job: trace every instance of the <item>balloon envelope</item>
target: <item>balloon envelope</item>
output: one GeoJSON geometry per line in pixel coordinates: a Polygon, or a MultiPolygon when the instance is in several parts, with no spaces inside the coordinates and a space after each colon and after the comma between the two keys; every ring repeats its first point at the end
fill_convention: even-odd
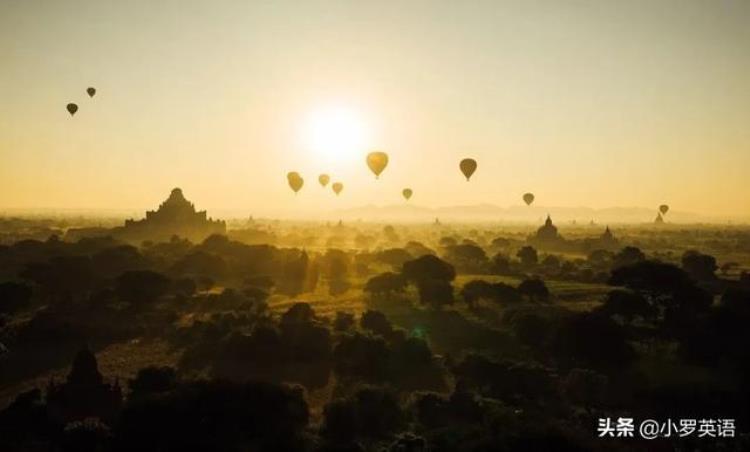
{"type": "Polygon", "coordinates": [[[669,208],[669,206],[665,204],[659,206],[659,210],[662,214],[666,214],[668,212],[669,208]]]}
{"type": "Polygon", "coordinates": [[[535,196],[531,193],[526,193],[523,195],[523,199],[526,204],[529,205],[534,202],[535,196]]]}
{"type": "Polygon", "coordinates": [[[377,179],[386,167],[388,163],[388,155],[384,152],[376,151],[368,154],[366,160],[367,164],[370,169],[376,176],[377,179]]]}
{"type": "Polygon", "coordinates": [[[461,161],[459,166],[461,171],[464,175],[468,181],[473,174],[477,168],[477,162],[473,159],[468,158],[461,161]]]}
{"type": "Polygon", "coordinates": [[[288,172],[287,177],[288,183],[291,189],[296,193],[303,187],[304,181],[302,177],[296,172],[288,172]]]}
{"type": "Polygon", "coordinates": [[[329,183],[330,179],[329,175],[325,174],[321,174],[318,179],[320,184],[324,187],[329,183]]]}
{"type": "Polygon", "coordinates": [[[405,188],[404,190],[403,188],[402,194],[405,199],[408,200],[410,199],[413,193],[413,191],[409,188],[405,188]]]}
{"type": "Polygon", "coordinates": [[[77,112],[78,108],[78,106],[74,103],[68,103],[66,107],[67,110],[71,116],[75,114],[77,112]]]}
{"type": "Polygon", "coordinates": [[[337,182],[332,184],[332,188],[336,195],[340,195],[339,194],[343,189],[343,184],[339,182],[337,182]]]}
{"type": "Polygon", "coordinates": [[[96,89],[93,87],[88,87],[86,91],[89,96],[92,97],[96,94],[96,89]]]}

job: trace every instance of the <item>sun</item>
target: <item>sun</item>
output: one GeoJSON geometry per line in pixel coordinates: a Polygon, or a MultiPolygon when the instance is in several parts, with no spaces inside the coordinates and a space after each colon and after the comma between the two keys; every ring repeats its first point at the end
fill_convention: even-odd
{"type": "Polygon", "coordinates": [[[307,120],[305,133],[307,145],[316,156],[321,157],[330,162],[350,161],[365,151],[368,144],[369,132],[365,123],[357,112],[351,109],[343,107],[329,107],[312,111],[307,120]]]}

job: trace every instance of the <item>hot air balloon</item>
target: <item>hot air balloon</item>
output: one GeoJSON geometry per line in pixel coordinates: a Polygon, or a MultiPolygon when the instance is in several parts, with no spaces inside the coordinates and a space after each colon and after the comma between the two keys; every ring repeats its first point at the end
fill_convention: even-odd
{"type": "Polygon", "coordinates": [[[412,189],[408,188],[404,188],[406,189],[403,189],[402,194],[405,199],[408,200],[410,199],[413,193],[412,189]]]}
{"type": "Polygon", "coordinates": [[[336,195],[339,195],[340,193],[343,189],[343,184],[339,182],[336,182],[332,184],[332,188],[336,195]]]}
{"type": "Polygon", "coordinates": [[[88,87],[86,91],[89,96],[93,98],[96,93],[96,89],[93,87],[88,87]]]}
{"type": "Polygon", "coordinates": [[[330,176],[326,174],[321,174],[318,179],[322,187],[326,187],[330,180],[330,176]]]}
{"type": "Polygon", "coordinates": [[[66,107],[67,110],[72,117],[77,111],[78,109],[78,106],[74,103],[68,103],[66,107]]]}
{"type": "Polygon", "coordinates": [[[386,167],[388,163],[388,155],[384,152],[376,151],[368,154],[366,160],[367,164],[371,171],[375,174],[377,179],[386,167]]]}
{"type": "Polygon", "coordinates": [[[669,206],[665,204],[663,204],[659,206],[659,210],[661,213],[662,214],[666,214],[669,210],[669,206]]]}
{"type": "Polygon", "coordinates": [[[473,174],[477,168],[477,162],[473,159],[468,158],[461,161],[459,166],[461,171],[464,175],[468,181],[473,174]]]}
{"type": "Polygon", "coordinates": [[[288,183],[291,189],[296,193],[303,187],[304,181],[302,177],[296,172],[289,172],[287,175],[288,183]]]}
{"type": "Polygon", "coordinates": [[[524,201],[527,205],[531,205],[533,202],[535,198],[534,194],[532,193],[526,193],[523,195],[523,199],[524,201]]]}

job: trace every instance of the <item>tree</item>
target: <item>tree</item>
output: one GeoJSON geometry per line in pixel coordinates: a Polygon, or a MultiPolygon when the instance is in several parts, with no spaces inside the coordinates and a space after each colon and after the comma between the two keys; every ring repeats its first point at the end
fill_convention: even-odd
{"type": "Polygon", "coordinates": [[[544,272],[552,274],[556,273],[560,270],[561,262],[560,258],[554,255],[548,255],[541,261],[541,266],[544,272]]]}
{"type": "Polygon", "coordinates": [[[116,292],[121,300],[128,302],[135,306],[144,306],[153,302],[163,295],[166,294],[170,287],[170,280],[163,275],[159,273],[147,270],[136,270],[125,272],[116,279],[116,292]]]}
{"type": "Polygon", "coordinates": [[[167,392],[176,388],[178,384],[176,370],[172,367],[165,366],[163,367],[149,366],[139,370],[135,378],[129,380],[128,385],[130,389],[130,398],[133,399],[159,393],[167,392]]]}
{"type": "Polygon", "coordinates": [[[10,281],[6,282],[0,283],[0,313],[5,314],[11,314],[29,305],[33,291],[32,288],[24,284],[10,281]]]}
{"type": "Polygon", "coordinates": [[[548,301],[550,293],[543,280],[535,278],[527,279],[521,282],[517,290],[522,294],[526,296],[532,301],[548,301]]]}
{"type": "Polygon", "coordinates": [[[385,338],[388,339],[393,331],[393,327],[384,314],[380,311],[368,310],[362,316],[360,320],[360,325],[363,329],[368,330],[385,338]]]}
{"type": "Polygon", "coordinates": [[[351,330],[355,323],[354,316],[353,314],[340,311],[337,311],[333,324],[333,330],[340,332],[345,332],[351,330]]]}
{"type": "Polygon", "coordinates": [[[654,317],[656,313],[654,308],[641,294],[627,290],[617,289],[608,293],[605,302],[599,309],[603,313],[609,316],[620,316],[628,323],[632,322],[634,318],[639,317],[643,319],[649,319],[654,317]]]}
{"type": "Polygon", "coordinates": [[[95,268],[98,273],[107,277],[114,277],[128,270],[133,270],[144,269],[147,265],[146,261],[136,247],[125,245],[121,246],[107,248],[98,252],[92,256],[92,262],[95,268]]]}
{"type": "Polygon", "coordinates": [[[645,255],[639,248],[631,246],[627,246],[614,255],[613,260],[613,268],[617,268],[638,263],[646,259],[645,255]]]}
{"type": "Polygon", "coordinates": [[[591,251],[587,257],[588,262],[593,266],[598,267],[602,267],[610,264],[614,256],[612,252],[606,250],[600,249],[591,251]]]}
{"type": "Polygon", "coordinates": [[[208,276],[215,279],[219,279],[225,276],[227,272],[227,265],[223,258],[220,256],[203,251],[197,251],[188,254],[180,259],[173,265],[172,270],[180,275],[195,275],[208,276]]]}
{"type": "Polygon", "coordinates": [[[692,250],[691,250],[684,253],[681,260],[683,270],[684,270],[693,278],[697,281],[712,281],[716,279],[715,273],[718,268],[715,257],[692,250]]]}
{"type": "Polygon", "coordinates": [[[75,297],[86,294],[90,291],[95,281],[95,275],[91,260],[88,256],[57,256],[46,262],[28,264],[19,276],[38,284],[44,292],[53,297],[75,297]]]}
{"type": "Polygon", "coordinates": [[[406,279],[400,274],[390,272],[386,272],[369,279],[365,285],[363,290],[368,293],[374,296],[386,296],[398,293],[403,292],[406,287],[407,283],[406,279]]]}
{"type": "Polygon", "coordinates": [[[480,273],[485,271],[487,267],[488,259],[483,249],[478,246],[470,244],[458,244],[460,245],[449,246],[446,248],[445,257],[447,261],[464,273],[480,273]]]}
{"type": "Polygon", "coordinates": [[[439,245],[443,247],[448,247],[457,245],[458,242],[457,242],[456,238],[447,236],[443,237],[439,240],[439,245]]]}
{"type": "Polygon", "coordinates": [[[454,281],[456,274],[455,270],[452,265],[433,255],[424,255],[413,260],[405,262],[403,266],[402,273],[407,280],[418,283],[433,280],[439,280],[447,282],[454,281]]]}
{"type": "Polygon", "coordinates": [[[598,313],[576,313],[562,321],[553,343],[557,349],[557,354],[563,367],[572,368],[578,367],[609,370],[616,369],[622,372],[635,356],[635,352],[627,341],[626,331],[619,325],[607,317],[598,313]]]}
{"type": "Polygon", "coordinates": [[[342,445],[349,444],[359,437],[374,438],[387,438],[405,427],[407,418],[400,406],[397,395],[391,390],[375,387],[366,387],[361,389],[349,399],[337,399],[327,404],[324,409],[324,419],[320,434],[329,442],[342,445]]]}
{"type": "Polygon", "coordinates": [[[587,369],[573,368],[563,380],[562,385],[563,392],[565,396],[570,402],[581,406],[590,412],[591,408],[602,403],[606,393],[608,382],[607,377],[597,372],[587,369]]]}
{"type": "Polygon", "coordinates": [[[349,259],[345,252],[335,249],[329,249],[326,253],[324,260],[327,264],[327,272],[329,287],[329,293],[332,295],[338,295],[345,292],[350,287],[347,279],[348,273],[349,259]]]}
{"type": "Polygon", "coordinates": [[[434,309],[439,309],[446,305],[452,304],[454,300],[453,288],[450,282],[439,279],[435,279],[431,280],[423,281],[418,284],[419,297],[421,303],[431,305],[434,309]]]}
{"type": "Polygon", "coordinates": [[[522,296],[518,289],[508,284],[500,282],[492,284],[492,288],[494,296],[493,301],[497,303],[516,303],[522,301],[522,296]]]}
{"type": "Polygon", "coordinates": [[[219,380],[187,382],[157,397],[144,397],[128,403],[120,416],[116,431],[114,450],[248,450],[299,450],[302,433],[309,423],[309,411],[301,388],[261,382],[238,383],[219,380]]]}
{"type": "Polygon", "coordinates": [[[498,237],[494,239],[493,239],[491,243],[491,247],[494,248],[505,248],[509,247],[511,243],[509,239],[502,237],[498,237]]]}
{"type": "Polygon", "coordinates": [[[519,249],[516,255],[520,260],[522,265],[527,268],[531,268],[535,266],[538,262],[538,255],[536,249],[531,246],[524,246],[519,249]]]}
{"type": "Polygon", "coordinates": [[[506,255],[502,253],[497,253],[492,259],[492,269],[495,274],[502,275],[507,275],[511,273],[511,263],[510,258],[506,255]]]}
{"type": "Polygon", "coordinates": [[[544,347],[548,341],[550,334],[550,322],[544,318],[538,315],[530,313],[525,313],[513,317],[512,324],[513,331],[520,342],[535,349],[540,349],[544,347]]]}
{"type": "Polygon", "coordinates": [[[489,283],[483,280],[472,280],[464,285],[459,293],[463,299],[469,306],[473,306],[475,302],[481,299],[493,299],[495,292],[491,283],[489,283]]]}
{"type": "Polygon", "coordinates": [[[633,290],[645,292],[654,295],[660,295],[673,293],[676,289],[692,284],[689,277],[686,272],[671,264],[654,261],[641,261],[631,264],[618,267],[613,270],[608,283],[612,285],[624,286],[633,290]]]}
{"type": "Polygon", "coordinates": [[[375,258],[378,261],[386,264],[391,266],[395,269],[400,269],[404,263],[409,260],[413,259],[413,256],[406,250],[402,248],[390,248],[376,253],[375,258]]]}
{"type": "Polygon", "coordinates": [[[293,296],[300,294],[304,290],[309,264],[309,257],[305,251],[292,250],[286,257],[282,269],[282,280],[279,288],[281,292],[293,296]]]}

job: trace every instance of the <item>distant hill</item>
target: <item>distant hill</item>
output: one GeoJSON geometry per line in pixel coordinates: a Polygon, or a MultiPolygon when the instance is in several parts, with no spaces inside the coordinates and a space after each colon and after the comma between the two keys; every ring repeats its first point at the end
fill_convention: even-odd
{"type": "MultiPolygon", "coordinates": [[[[579,224],[588,224],[593,220],[596,224],[613,223],[652,223],[657,214],[656,210],[640,207],[615,207],[598,209],[586,207],[522,206],[499,207],[491,204],[483,204],[434,208],[424,207],[409,204],[379,206],[371,205],[334,211],[336,215],[345,220],[364,220],[418,222],[434,221],[436,217],[443,221],[478,221],[520,223],[541,223],[548,214],[559,224],[575,221],[579,224]]],[[[690,212],[678,211],[670,211],[665,218],[667,222],[682,223],[727,223],[726,219],[702,215],[690,212]]]]}

